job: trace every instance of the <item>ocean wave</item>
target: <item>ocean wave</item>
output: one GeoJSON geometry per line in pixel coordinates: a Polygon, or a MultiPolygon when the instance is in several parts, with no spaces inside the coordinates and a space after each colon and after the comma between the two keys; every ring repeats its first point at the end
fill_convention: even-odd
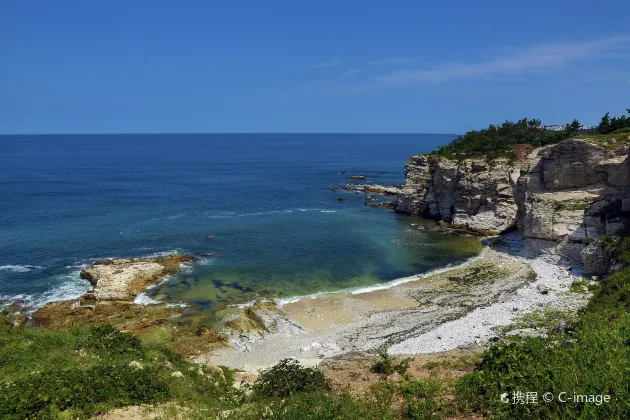
{"type": "Polygon", "coordinates": [[[70,273],[58,275],[52,278],[55,283],[59,282],[60,283],[50,290],[38,295],[31,295],[25,300],[27,305],[36,308],[42,307],[48,303],[51,302],[76,299],[84,294],[91,289],[90,283],[83,279],[79,275],[80,271],[77,270],[70,273]]]}
{"type": "Polygon", "coordinates": [[[139,293],[134,300],[134,303],[140,305],[149,305],[160,304],[160,302],[153,299],[144,293],[139,293]]]}
{"type": "Polygon", "coordinates": [[[0,266],[0,271],[10,271],[20,273],[24,273],[29,272],[36,269],[41,269],[45,267],[30,265],[2,265],[4,266],[0,266]]]}
{"type": "Polygon", "coordinates": [[[274,299],[274,302],[280,306],[298,302],[302,300],[313,299],[326,295],[341,294],[350,294],[354,295],[368,293],[376,291],[389,289],[405,283],[415,281],[458,268],[463,268],[485,257],[486,253],[489,248],[484,248],[481,253],[458,264],[450,264],[440,268],[428,271],[428,272],[405,277],[389,281],[390,282],[376,284],[371,286],[363,286],[343,289],[336,291],[318,292],[311,294],[278,299],[274,299]]]}
{"type": "Polygon", "coordinates": [[[313,208],[296,208],[294,209],[275,210],[258,212],[235,214],[237,213],[231,213],[209,214],[209,212],[204,213],[205,217],[213,219],[221,219],[239,217],[244,217],[261,216],[266,215],[287,213],[300,212],[311,212],[334,213],[338,210],[325,209],[313,208]]]}
{"type": "Polygon", "coordinates": [[[168,256],[172,255],[181,254],[180,250],[174,249],[173,250],[161,251],[155,252],[148,255],[147,254],[147,258],[151,258],[168,256]]]}

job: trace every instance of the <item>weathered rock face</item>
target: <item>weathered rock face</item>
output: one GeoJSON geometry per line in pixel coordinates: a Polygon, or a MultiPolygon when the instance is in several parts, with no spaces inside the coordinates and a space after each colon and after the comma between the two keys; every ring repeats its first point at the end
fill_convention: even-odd
{"type": "MultiPolygon", "coordinates": [[[[565,243],[568,256],[578,259],[582,249],[605,234],[617,234],[630,225],[630,167],[627,141],[616,144],[599,144],[593,141],[567,140],[557,144],[534,150],[523,159],[514,161],[500,159],[490,163],[483,159],[451,160],[432,155],[411,156],[406,166],[406,184],[399,195],[396,211],[441,220],[479,232],[498,233],[517,226],[526,237],[551,240],[565,243]]],[[[591,252],[588,267],[595,267],[591,252]]]]}
{"type": "Polygon", "coordinates": [[[470,159],[459,162],[434,156],[420,155],[411,157],[406,166],[406,184],[399,196],[396,208],[398,212],[422,216],[428,218],[447,221],[459,226],[464,226],[477,232],[501,232],[515,226],[517,210],[513,188],[519,174],[507,159],[503,159],[490,163],[482,159],[470,159]]]}

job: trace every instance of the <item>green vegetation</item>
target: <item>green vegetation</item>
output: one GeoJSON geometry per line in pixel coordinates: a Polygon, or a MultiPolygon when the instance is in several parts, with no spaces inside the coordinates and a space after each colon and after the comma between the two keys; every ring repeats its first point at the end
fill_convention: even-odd
{"type": "Polygon", "coordinates": [[[53,329],[12,327],[0,317],[0,418],[83,418],[119,407],[146,404],[152,418],[293,419],[416,419],[479,416],[497,418],[630,418],[630,239],[606,236],[601,239],[608,255],[624,266],[599,282],[576,282],[572,289],[583,292],[585,286],[594,294],[587,307],[577,315],[547,309],[525,315],[509,328],[535,328],[546,332],[543,337],[501,340],[483,354],[480,360],[475,356],[457,361],[433,361],[422,366],[433,374],[445,368],[470,371],[457,379],[413,380],[409,372],[410,360],[392,359],[384,349],[370,369],[381,378],[359,397],[333,388],[321,371],[304,367],[294,360],[285,360],[261,374],[253,386],[232,387],[235,372],[227,368],[206,367],[188,362],[161,344],[163,340],[149,340],[147,344],[110,326],[53,329]],[[580,401],[557,402],[560,392],[572,395],[610,395],[610,401],[599,404],[580,401]],[[537,392],[537,403],[512,404],[519,392],[537,392]],[[548,392],[554,395],[555,401],[546,404],[541,397],[548,392]],[[502,393],[509,393],[509,403],[500,401],[502,393]]]}
{"type": "MultiPolygon", "coordinates": [[[[575,120],[565,125],[564,129],[559,131],[552,131],[544,129],[540,119],[532,119],[524,118],[515,122],[507,121],[499,125],[491,125],[487,128],[477,131],[473,130],[461,135],[446,145],[442,146],[431,154],[459,160],[468,158],[483,157],[491,161],[497,158],[517,158],[520,151],[527,147],[539,147],[557,143],[568,138],[581,137],[583,132],[580,122],[575,120]]],[[[602,135],[625,133],[630,132],[630,108],[626,110],[629,116],[611,117],[609,112],[604,115],[594,133],[589,133],[590,137],[602,135]]]]}
{"type": "Polygon", "coordinates": [[[476,370],[460,379],[455,386],[456,403],[460,412],[474,412],[500,418],[630,418],[630,393],[628,377],[630,370],[630,238],[619,240],[608,237],[603,240],[610,252],[625,267],[605,277],[594,290],[594,296],[576,320],[570,321],[570,328],[553,328],[559,320],[558,314],[544,314],[543,319],[555,321],[547,324],[548,334],[547,338],[530,338],[509,344],[496,345],[486,352],[476,370]],[[557,397],[561,391],[570,395],[610,395],[610,402],[600,404],[570,401],[546,403],[539,398],[548,392],[557,397]],[[518,392],[538,392],[538,404],[514,404],[501,402],[500,395],[506,392],[512,397],[518,392]]]}
{"type": "Polygon", "coordinates": [[[515,122],[507,121],[500,125],[491,125],[486,129],[468,132],[443,146],[433,153],[443,157],[461,159],[473,157],[485,157],[490,160],[502,157],[514,157],[513,145],[527,145],[538,147],[559,142],[574,134],[570,131],[549,131],[542,128],[540,119],[524,119],[515,122]]]}
{"type": "Polygon", "coordinates": [[[282,399],[300,392],[317,391],[329,390],[329,386],[323,374],[319,371],[312,368],[306,368],[301,366],[296,360],[286,358],[268,370],[262,372],[254,385],[253,390],[254,394],[260,397],[274,397],[282,399]]]}
{"type": "Polygon", "coordinates": [[[404,359],[397,363],[390,357],[386,349],[382,349],[378,351],[379,359],[372,367],[371,370],[374,373],[386,375],[391,375],[396,372],[403,376],[409,368],[410,359],[404,359]]]}
{"type": "Polygon", "coordinates": [[[126,405],[151,404],[172,400],[185,400],[195,402],[214,401],[220,396],[226,403],[237,396],[227,382],[207,375],[198,375],[199,367],[188,363],[167,349],[145,346],[135,337],[127,333],[120,332],[109,326],[74,328],[58,330],[10,328],[0,318],[0,418],[7,419],[42,418],[58,418],[63,411],[67,417],[80,418],[126,405]],[[180,371],[183,377],[172,377],[172,372],[180,371]]]}
{"type": "MultiPolygon", "coordinates": [[[[233,387],[234,370],[190,363],[163,345],[165,340],[152,339],[144,343],[134,336],[107,326],[54,329],[13,327],[0,316],[0,419],[44,418],[84,418],[119,407],[147,404],[152,418],[293,419],[420,419],[449,417],[538,418],[630,418],[630,239],[605,236],[601,239],[608,255],[623,267],[597,282],[578,281],[571,288],[575,291],[589,290],[594,296],[580,314],[568,315],[561,311],[546,309],[525,315],[508,328],[534,328],[545,331],[544,337],[501,340],[478,358],[474,356],[454,360],[432,361],[422,366],[433,374],[445,368],[469,371],[458,379],[413,380],[409,373],[410,359],[392,359],[384,349],[369,370],[380,375],[378,381],[360,396],[349,395],[348,391],[334,389],[321,371],[304,367],[294,360],[284,360],[261,374],[253,386],[233,387]],[[572,395],[610,395],[610,401],[602,403],[578,401],[557,402],[560,392],[572,395]],[[537,403],[512,404],[519,392],[537,392],[537,403]],[[546,392],[554,395],[555,401],[547,403],[541,399],[546,392]],[[508,392],[509,402],[502,402],[500,396],[508,392]]],[[[473,270],[468,274],[474,277],[481,273],[473,270]]]]}
{"type": "Polygon", "coordinates": [[[601,119],[601,121],[597,128],[597,132],[600,134],[621,133],[626,133],[630,132],[630,108],[625,109],[629,116],[623,115],[619,117],[610,117],[610,113],[608,111],[601,119]]]}

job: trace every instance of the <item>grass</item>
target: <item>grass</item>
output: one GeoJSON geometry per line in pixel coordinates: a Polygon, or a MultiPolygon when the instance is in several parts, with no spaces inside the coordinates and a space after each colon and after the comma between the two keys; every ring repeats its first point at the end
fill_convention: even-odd
{"type": "Polygon", "coordinates": [[[20,419],[34,417],[56,418],[63,412],[74,418],[82,418],[97,413],[128,405],[153,404],[171,400],[200,401],[209,398],[225,397],[233,393],[227,381],[219,383],[211,376],[198,374],[199,367],[185,361],[168,349],[144,345],[134,336],[117,330],[110,326],[82,327],[53,330],[38,328],[10,328],[0,320],[0,419],[20,419]],[[183,377],[174,379],[171,375],[175,371],[182,371],[183,377]],[[128,365],[133,361],[140,363],[141,369],[128,365]]]}

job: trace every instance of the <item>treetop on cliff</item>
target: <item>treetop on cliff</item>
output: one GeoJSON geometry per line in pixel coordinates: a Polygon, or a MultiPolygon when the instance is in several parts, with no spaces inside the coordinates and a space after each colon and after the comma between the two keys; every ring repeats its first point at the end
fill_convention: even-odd
{"type": "MultiPolygon", "coordinates": [[[[432,154],[454,159],[461,159],[479,157],[485,157],[490,160],[502,157],[514,158],[516,145],[526,145],[537,147],[554,144],[588,130],[576,119],[564,126],[543,127],[540,119],[532,119],[524,118],[515,122],[506,121],[500,125],[491,125],[486,129],[470,131],[456,138],[446,145],[440,147],[432,154]]],[[[595,130],[595,134],[606,134],[630,131],[630,116],[610,117],[610,113],[608,111],[602,118],[600,123],[595,130]]],[[[630,108],[625,110],[630,114],[630,108]]]]}

